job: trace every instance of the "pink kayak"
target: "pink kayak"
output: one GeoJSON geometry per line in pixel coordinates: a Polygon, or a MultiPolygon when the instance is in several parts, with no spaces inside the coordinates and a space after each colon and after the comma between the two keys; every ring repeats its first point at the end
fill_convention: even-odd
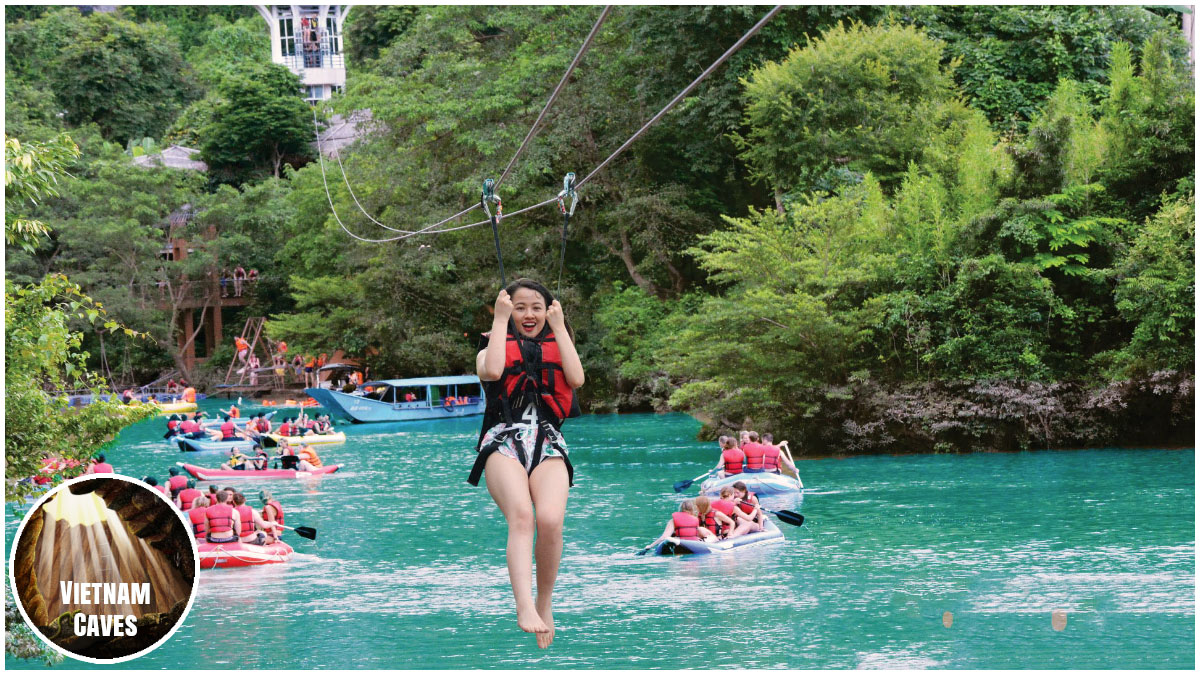
{"type": "Polygon", "coordinates": [[[325,466],[309,471],[285,469],[245,470],[211,469],[183,463],[183,468],[194,477],[199,480],[210,480],[216,478],[298,478],[332,473],[339,470],[340,465],[333,465],[325,466]]]}
{"type": "Polygon", "coordinates": [[[278,541],[273,544],[262,546],[237,542],[223,543],[198,542],[200,568],[205,569],[253,566],[267,564],[288,562],[293,552],[292,547],[284,542],[278,541]]]}

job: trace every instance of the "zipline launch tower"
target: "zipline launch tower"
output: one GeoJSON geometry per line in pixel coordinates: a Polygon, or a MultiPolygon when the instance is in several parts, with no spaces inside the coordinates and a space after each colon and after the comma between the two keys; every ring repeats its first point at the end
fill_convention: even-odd
{"type": "Polygon", "coordinates": [[[273,62],[287,67],[300,77],[306,99],[311,103],[331,98],[334,92],[341,92],[345,86],[346,72],[342,41],[343,25],[350,8],[346,5],[301,5],[275,6],[257,5],[257,9],[268,25],[271,33],[271,50],[273,62]]]}

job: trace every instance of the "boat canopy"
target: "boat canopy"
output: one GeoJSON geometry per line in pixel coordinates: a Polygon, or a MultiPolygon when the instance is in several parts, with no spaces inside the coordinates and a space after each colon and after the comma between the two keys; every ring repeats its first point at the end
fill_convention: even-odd
{"type": "Polygon", "coordinates": [[[463,375],[461,376],[432,377],[384,380],[366,382],[361,386],[375,386],[386,385],[394,387],[416,387],[467,384],[481,384],[477,375],[463,375]]]}

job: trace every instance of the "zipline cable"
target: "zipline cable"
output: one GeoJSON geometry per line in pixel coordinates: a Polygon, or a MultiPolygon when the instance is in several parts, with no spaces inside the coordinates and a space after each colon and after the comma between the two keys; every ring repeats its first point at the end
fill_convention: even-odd
{"type": "Polygon", "coordinates": [[[613,6],[609,5],[604,7],[601,13],[587,37],[555,88],[518,149],[499,178],[495,182],[495,187],[499,187],[512,170],[517,160],[523,152],[530,141],[537,132],[542,121],[578,64],[594,39],[611,10],[613,6]]]}
{"type": "Polygon", "coordinates": [[[316,113],[314,107],[314,128],[316,132],[318,151],[318,161],[321,171],[323,185],[332,214],[343,231],[354,239],[367,243],[384,243],[403,239],[427,232],[456,218],[461,217],[479,206],[477,203],[443,220],[416,231],[411,231],[396,237],[376,239],[362,237],[350,231],[341,220],[334,206],[328,184],[324,164],[319,129],[317,122],[316,113]]]}
{"type": "Polygon", "coordinates": [[[733,45],[718,59],[703,72],[690,84],[611,155],[578,183],[576,187],[581,187],[619,155],[644,132],[655,123],[739,49],[782,9],[783,5],[777,5],[753,26],[746,34],[733,45]]]}
{"type": "MultiPolygon", "coordinates": [[[[664,115],[739,49],[782,9],[783,5],[777,5],[761,19],[744,35],[679,94],[606,159],[582,180],[576,183],[576,187],[581,186],[628,148],[637,138],[664,115]]],[[[332,199],[325,182],[326,193],[335,218],[346,233],[358,240],[373,243],[382,243],[401,240],[420,234],[436,234],[472,228],[490,224],[492,219],[443,229],[434,229],[480,206],[479,202],[456,215],[417,231],[383,239],[369,239],[360,237],[350,232],[342,223],[333,207],[332,199]]],[[[509,218],[558,201],[559,197],[555,196],[533,205],[518,210],[505,217],[509,218]]],[[[321,164],[323,183],[325,179],[323,162],[321,164]]],[[[320,140],[318,135],[318,150],[320,156],[320,140]]]]}
{"type": "MultiPolygon", "coordinates": [[[[569,65],[518,149],[509,162],[501,176],[495,183],[497,187],[509,174],[530,141],[539,130],[539,126],[589,47],[613,7],[605,6],[573,60],[569,65]]],[[[335,150],[333,154],[337,160],[346,187],[356,206],[367,219],[386,230],[407,235],[421,233],[425,231],[411,231],[390,227],[369,214],[361,204],[349,182],[339,151],[335,150]]],[[[450,218],[456,218],[467,212],[463,211],[450,218]]],[[[320,146],[319,131],[318,132],[318,146],[320,146]]]]}

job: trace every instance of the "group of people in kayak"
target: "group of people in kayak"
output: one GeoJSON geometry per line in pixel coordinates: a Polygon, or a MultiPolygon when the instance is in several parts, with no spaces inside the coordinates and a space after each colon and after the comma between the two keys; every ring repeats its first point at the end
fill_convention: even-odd
{"type": "Polygon", "coordinates": [[[175,505],[186,515],[197,543],[240,543],[258,545],[269,545],[278,541],[283,532],[284,512],[279,502],[266,490],[259,491],[262,512],[257,512],[248,504],[244,494],[230,487],[219,489],[211,485],[208,495],[195,488],[195,480],[189,479],[175,497],[175,505]]]}
{"type": "Polygon", "coordinates": [[[259,496],[263,506],[261,513],[256,512],[247,504],[245,495],[230,487],[220,489],[211,484],[207,494],[197,488],[195,480],[183,476],[177,468],[171,467],[166,485],[160,485],[154,476],[146,476],[142,480],[166,496],[176,508],[186,515],[198,542],[225,543],[237,542],[267,546],[277,541],[282,533],[284,521],[283,508],[267,490],[260,491],[259,496]]]}
{"type": "Polygon", "coordinates": [[[253,456],[243,453],[239,447],[230,448],[229,459],[218,468],[225,470],[264,470],[269,467],[305,471],[312,471],[322,467],[323,463],[315,449],[309,445],[302,443],[294,445],[285,438],[280,441],[277,455],[272,456],[265,452],[261,445],[257,443],[251,449],[253,456]]]}
{"type": "Polygon", "coordinates": [[[796,468],[790,456],[787,440],[775,445],[772,434],[763,434],[761,438],[756,431],[742,430],[738,439],[731,436],[721,436],[718,440],[721,452],[716,469],[718,477],[725,477],[738,474],[766,472],[779,474],[784,467],[796,474],[796,468]]]}
{"type": "Polygon", "coordinates": [[[757,497],[744,482],[738,481],[732,485],[722,488],[717,499],[704,496],[684,500],[677,511],[673,513],[662,534],[652,546],[669,537],[682,539],[713,542],[764,530],[768,518],[761,508],[757,497]]]}
{"type": "Polygon", "coordinates": [[[278,428],[273,428],[269,417],[261,412],[245,420],[245,424],[239,425],[240,412],[237,407],[232,405],[229,411],[222,410],[224,414],[218,426],[205,426],[203,420],[205,413],[200,411],[190,418],[184,414],[173,414],[168,418],[166,438],[177,436],[192,439],[204,439],[229,442],[241,440],[260,441],[264,435],[272,433],[282,437],[310,436],[334,433],[333,423],[328,415],[321,415],[315,418],[309,418],[304,412],[295,417],[284,418],[278,428]]]}

